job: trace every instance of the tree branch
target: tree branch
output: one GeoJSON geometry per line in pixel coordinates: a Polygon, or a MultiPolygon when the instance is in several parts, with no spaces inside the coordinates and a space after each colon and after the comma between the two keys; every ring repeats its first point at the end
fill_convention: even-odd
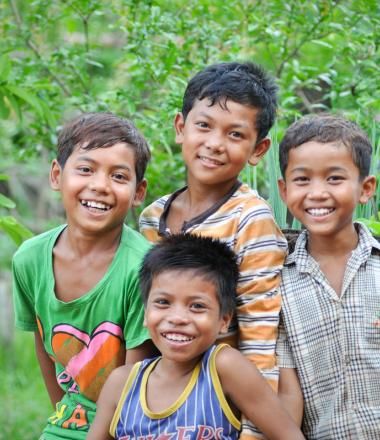
{"type": "MultiPolygon", "coordinates": [[[[47,66],[37,46],[31,38],[23,38],[26,44],[32,51],[35,55],[41,62],[44,69],[48,74],[57,84],[61,88],[63,92],[66,96],[72,96],[71,92],[55,73],[47,66]]],[[[23,35],[23,28],[24,26],[16,4],[15,0],[9,0],[12,11],[15,18],[18,29],[20,34],[23,35]]]]}

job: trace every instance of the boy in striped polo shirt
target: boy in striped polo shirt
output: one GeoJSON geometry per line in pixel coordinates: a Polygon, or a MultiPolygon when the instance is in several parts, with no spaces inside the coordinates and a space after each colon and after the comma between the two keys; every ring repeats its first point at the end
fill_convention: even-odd
{"type": "Polygon", "coordinates": [[[166,237],[146,254],[140,273],[140,283],[145,312],[144,322],[161,356],[145,360],[134,365],[128,364],[116,370],[105,385],[99,398],[96,417],[87,440],[128,439],[149,440],[237,440],[240,430],[239,411],[244,411],[271,440],[300,440],[305,438],[259,372],[239,351],[224,344],[215,345],[216,336],[227,331],[235,306],[237,281],[239,273],[234,252],[225,244],[216,239],[188,234],[179,234],[166,237]]]}
{"type": "MultiPolygon", "coordinates": [[[[237,255],[240,274],[237,291],[237,301],[235,317],[224,340],[236,347],[257,366],[273,389],[277,390],[278,379],[275,352],[280,305],[278,289],[280,275],[286,251],[286,242],[275,222],[270,207],[256,192],[238,180],[239,174],[247,164],[255,166],[271,146],[267,134],[274,122],[277,103],[276,87],[273,81],[262,68],[252,63],[231,62],[212,65],[197,74],[190,80],[184,95],[182,110],[175,118],[176,142],[182,146],[182,152],[187,171],[187,186],[157,200],[143,211],[140,220],[140,231],[148,240],[155,242],[167,235],[182,232],[217,238],[225,242],[237,255]]],[[[249,422],[244,420],[242,438],[262,438],[260,434],[249,422]]]]}

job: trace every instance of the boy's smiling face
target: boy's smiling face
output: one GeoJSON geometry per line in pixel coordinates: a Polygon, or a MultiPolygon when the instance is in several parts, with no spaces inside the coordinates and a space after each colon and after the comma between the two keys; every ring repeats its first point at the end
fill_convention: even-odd
{"type": "Polygon", "coordinates": [[[135,160],[133,149],[125,143],[118,143],[110,147],[87,150],[77,147],[67,160],[63,170],[56,160],[52,162],[51,175],[51,185],[53,189],[61,192],[62,201],[66,212],[67,221],[70,226],[79,228],[86,233],[97,233],[121,227],[129,209],[140,204],[145,197],[146,181],[136,183],[135,160]]]}
{"type": "Polygon", "coordinates": [[[227,330],[230,319],[229,315],[221,316],[220,307],[215,284],[192,270],[168,270],[154,276],[145,309],[145,324],[149,331],[153,342],[160,351],[165,359],[182,364],[187,363],[192,364],[197,362],[199,358],[215,341],[219,333],[227,330]]]}
{"type": "Polygon", "coordinates": [[[361,179],[359,175],[359,170],[353,161],[350,150],[344,145],[339,143],[323,143],[311,141],[289,150],[288,163],[285,174],[285,180],[279,180],[279,188],[281,196],[291,212],[307,229],[313,236],[335,237],[339,234],[348,234],[353,232],[352,218],[357,203],[366,203],[373,194],[375,187],[375,178],[371,176],[361,179]]]}
{"type": "Polygon", "coordinates": [[[257,109],[227,99],[226,107],[218,102],[211,106],[210,99],[196,100],[185,121],[182,114],[178,114],[175,119],[176,137],[176,142],[182,145],[183,158],[187,167],[189,185],[193,182],[200,183],[204,185],[218,185],[223,192],[225,188],[229,189],[236,181],[240,172],[248,162],[255,166],[270,146],[270,142],[267,138],[257,142],[257,134],[256,123],[257,109]]]}

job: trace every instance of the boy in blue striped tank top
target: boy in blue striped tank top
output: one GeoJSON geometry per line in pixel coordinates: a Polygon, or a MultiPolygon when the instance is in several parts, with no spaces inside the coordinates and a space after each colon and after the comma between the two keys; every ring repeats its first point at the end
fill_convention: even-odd
{"type": "Polygon", "coordinates": [[[275,394],[257,369],[237,350],[226,345],[214,345],[218,334],[227,331],[235,306],[238,267],[234,253],[223,243],[211,238],[185,234],[168,236],[146,254],[140,273],[140,281],[145,309],[145,323],[155,344],[161,353],[160,357],[116,369],[104,386],[98,401],[97,413],[87,440],[100,440],[116,438],[120,440],[219,439],[238,439],[240,430],[239,413],[243,411],[269,439],[295,440],[304,438],[300,430],[288,415],[275,394]]]}

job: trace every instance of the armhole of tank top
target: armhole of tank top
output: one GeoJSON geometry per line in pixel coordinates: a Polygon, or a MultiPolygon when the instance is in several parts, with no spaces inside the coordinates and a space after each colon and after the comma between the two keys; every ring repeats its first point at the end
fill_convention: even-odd
{"type": "Polygon", "coordinates": [[[116,430],[118,422],[120,417],[121,411],[127,395],[131,387],[131,386],[137,375],[142,362],[137,362],[133,367],[128,377],[124,386],[117,406],[114,414],[111,421],[109,432],[112,437],[115,438],[116,430]]]}
{"type": "Polygon", "coordinates": [[[225,415],[228,420],[239,432],[241,428],[241,424],[235,415],[232,410],[228,403],[223,391],[216,367],[216,356],[224,347],[230,347],[226,344],[219,344],[212,353],[210,357],[210,370],[212,382],[218,399],[222,409],[225,415]]]}

